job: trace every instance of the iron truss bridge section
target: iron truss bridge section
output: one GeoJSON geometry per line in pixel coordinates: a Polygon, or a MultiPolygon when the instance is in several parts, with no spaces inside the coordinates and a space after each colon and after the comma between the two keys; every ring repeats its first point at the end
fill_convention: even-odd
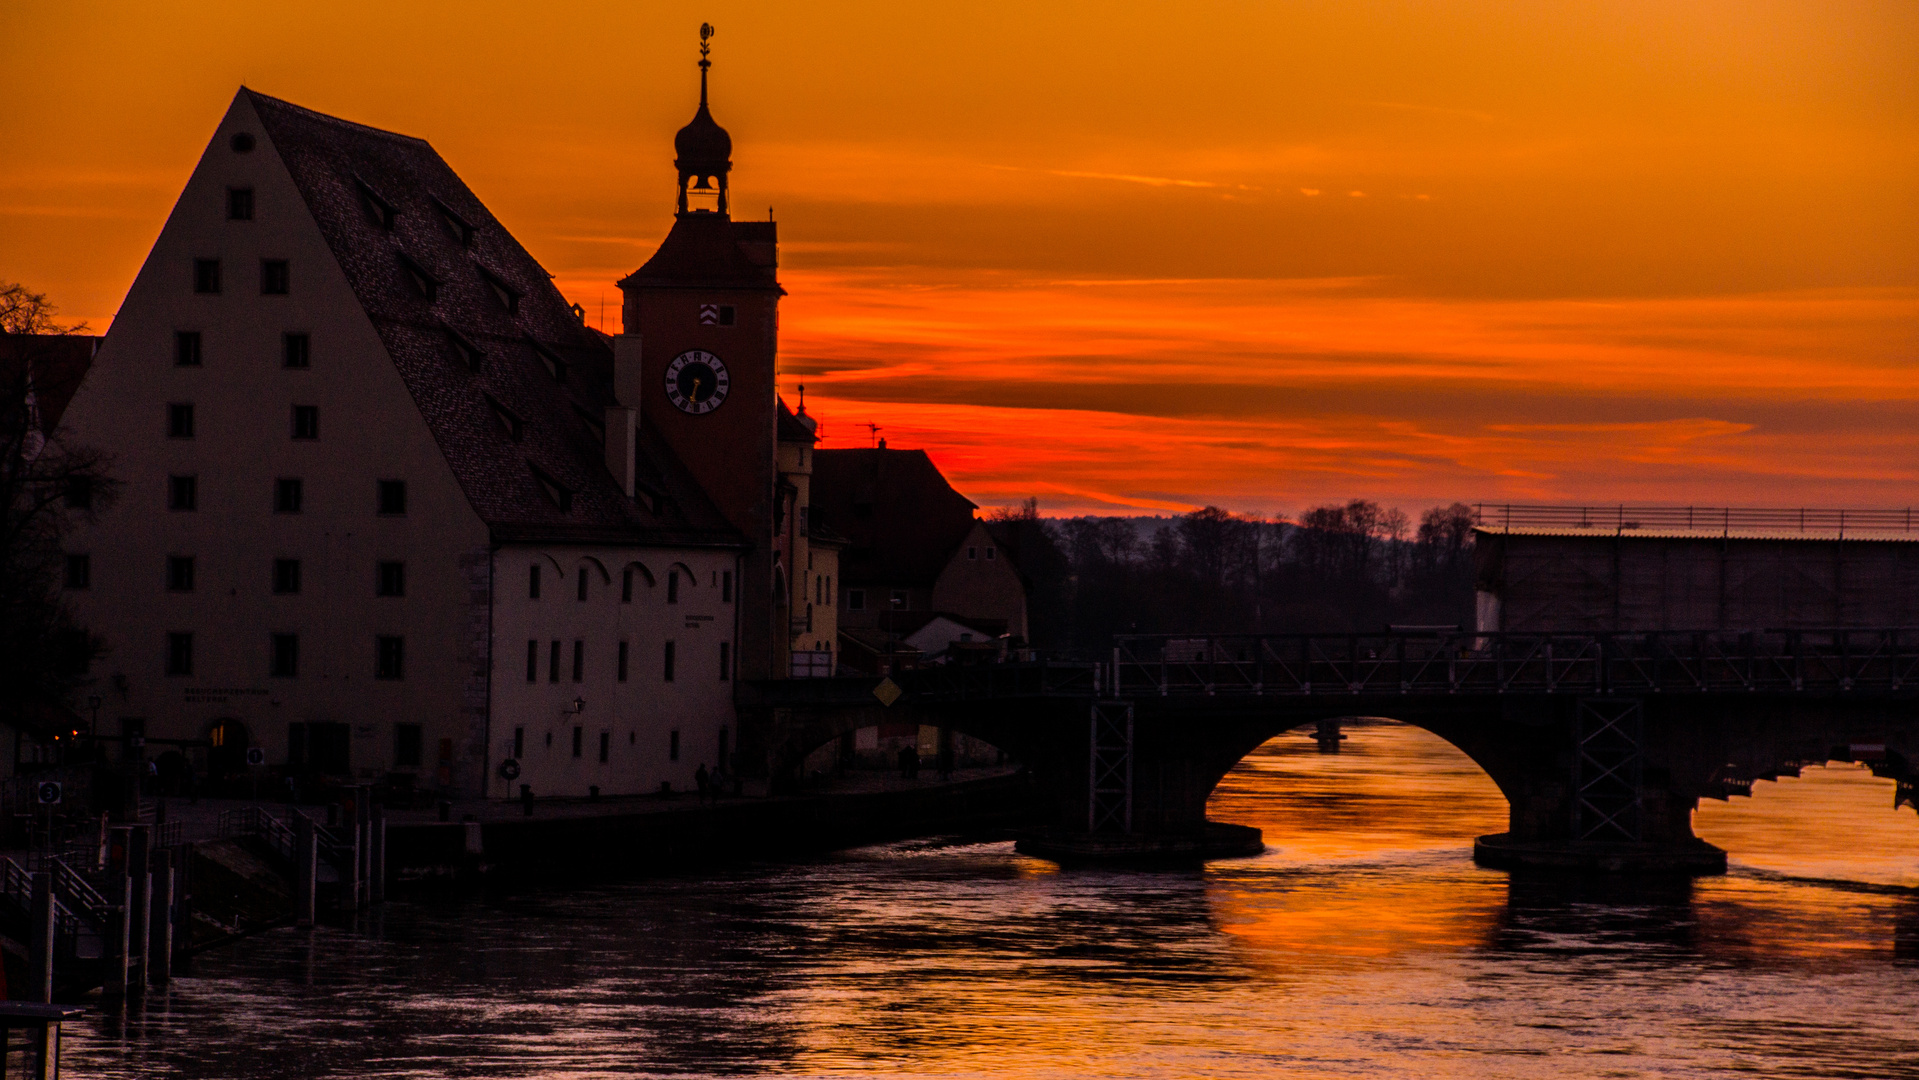
{"type": "Polygon", "coordinates": [[[1097,673],[1106,696],[1239,695],[1306,696],[1420,694],[1707,694],[1764,693],[1919,696],[1919,628],[1637,633],[1633,634],[1407,633],[1335,635],[1117,636],[1110,666],[1097,673]]]}

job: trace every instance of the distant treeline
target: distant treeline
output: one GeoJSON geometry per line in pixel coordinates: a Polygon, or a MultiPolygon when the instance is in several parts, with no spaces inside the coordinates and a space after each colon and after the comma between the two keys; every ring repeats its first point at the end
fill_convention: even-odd
{"type": "Polygon", "coordinates": [[[1029,620],[1033,643],[1041,649],[1088,654],[1105,647],[1115,633],[1377,632],[1392,624],[1471,626],[1473,611],[1472,511],[1460,503],[1425,510],[1416,527],[1405,513],[1364,500],[1313,507],[1292,520],[1239,515],[1211,506],[1169,519],[1106,517],[1043,519],[1036,499],[991,513],[988,524],[1030,582],[1029,620]]]}

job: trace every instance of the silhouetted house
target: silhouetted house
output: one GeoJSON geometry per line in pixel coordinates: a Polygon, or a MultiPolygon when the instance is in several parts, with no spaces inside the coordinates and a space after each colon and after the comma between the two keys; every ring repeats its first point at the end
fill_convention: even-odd
{"type": "Polygon", "coordinates": [[[776,447],[799,446],[792,474],[810,468],[810,441],[786,437],[774,386],[779,288],[774,223],[731,221],[725,204],[731,140],[709,115],[703,62],[700,108],[676,139],[679,211],[656,255],[623,282],[623,332],[613,339],[588,328],[542,268],[425,141],[333,118],[242,88],[197,164],[67,413],[77,438],[116,455],[123,497],[70,543],[91,559],[91,580],[74,594],[82,619],[105,636],[102,726],[176,749],[216,776],[246,773],[246,748],[264,747],[270,768],[336,777],[409,779],[447,791],[511,798],[527,783],[540,795],[655,791],[729,759],[737,679],[784,676],[795,645],[831,641],[793,618],[798,599],[825,593],[824,575],[794,511],[807,505],[806,483],[783,480],[776,447]]]}
{"type": "MultiPolygon", "coordinates": [[[[949,615],[954,625],[984,628],[1023,639],[1027,632],[1025,587],[1016,568],[975,514],[977,506],[953,489],[924,451],[875,448],[817,451],[812,479],[814,519],[847,538],[840,560],[839,624],[845,648],[874,659],[898,652],[909,634],[925,629],[935,614],[949,615]]],[[[865,667],[848,654],[847,663],[865,667]]]]}
{"type": "Polygon", "coordinates": [[[775,594],[785,602],[781,612],[789,625],[789,674],[793,677],[829,677],[835,673],[838,648],[838,599],[835,592],[843,539],[812,518],[811,502],[817,423],[803,411],[796,414],[781,400],[778,405],[777,432],[777,463],[780,477],[775,548],[777,562],[775,594]]]}

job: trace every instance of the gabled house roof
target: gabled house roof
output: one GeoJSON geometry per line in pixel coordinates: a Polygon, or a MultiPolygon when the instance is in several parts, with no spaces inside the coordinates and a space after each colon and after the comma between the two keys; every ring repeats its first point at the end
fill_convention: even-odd
{"type": "Polygon", "coordinates": [[[841,449],[815,451],[811,488],[813,521],[848,538],[840,563],[842,580],[850,585],[931,586],[974,527],[976,505],[953,489],[923,450],[841,449]]]}
{"type": "Polygon", "coordinates": [[[341,120],[243,89],[470,502],[498,538],[677,544],[739,544],[741,540],[661,439],[642,428],[637,472],[642,497],[628,500],[604,464],[604,409],[614,404],[611,351],[604,337],[585,326],[544,271],[426,141],[341,120]]]}

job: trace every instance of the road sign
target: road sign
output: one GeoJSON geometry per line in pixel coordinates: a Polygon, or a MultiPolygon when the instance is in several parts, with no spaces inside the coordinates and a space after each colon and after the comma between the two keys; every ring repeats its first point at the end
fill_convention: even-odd
{"type": "Polygon", "coordinates": [[[266,762],[266,756],[263,748],[257,747],[251,747],[246,750],[246,765],[251,766],[264,766],[266,762]]]}
{"type": "Polygon", "coordinates": [[[62,783],[55,781],[43,781],[35,788],[37,803],[49,806],[59,804],[63,801],[63,792],[62,783]]]}

